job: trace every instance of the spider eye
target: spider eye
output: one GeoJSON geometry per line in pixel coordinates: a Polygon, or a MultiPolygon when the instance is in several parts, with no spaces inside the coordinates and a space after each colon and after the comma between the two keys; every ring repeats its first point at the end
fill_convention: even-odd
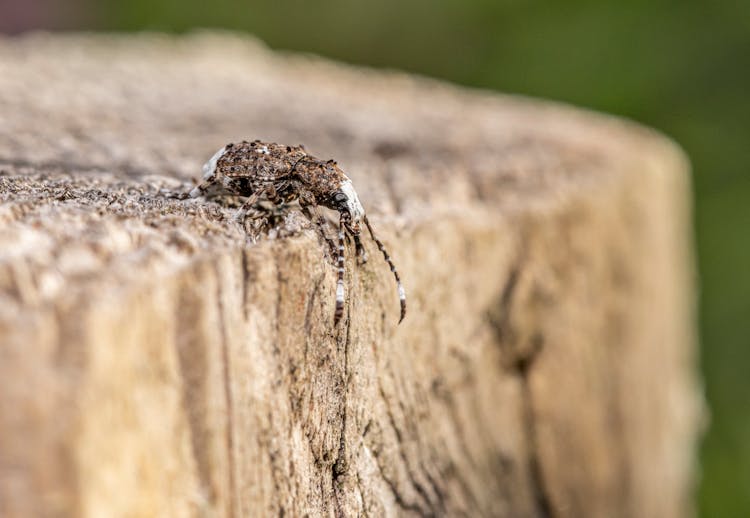
{"type": "Polygon", "coordinates": [[[347,195],[342,192],[338,191],[340,192],[336,192],[333,196],[333,201],[339,204],[346,202],[348,199],[347,195]]]}

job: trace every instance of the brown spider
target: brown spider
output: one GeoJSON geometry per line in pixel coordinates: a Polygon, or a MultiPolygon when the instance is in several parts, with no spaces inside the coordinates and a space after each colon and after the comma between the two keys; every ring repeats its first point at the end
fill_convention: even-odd
{"type": "Polygon", "coordinates": [[[400,303],[400,323],[406,314],[406,295],[398,273],[383,244],[376,236],[351,181],[333,160],[324,161],[307,153],[303,146],[288,146],[256,140],[252,142],[231,143],[219,150],[203,167],[203,181],[189,193],[189,197],[229,195],[247,197],[235,217],[243,222],[249,211],[261,212],[259,202],[268,201],[276,207],[297,200],[304,215],[316,224],[321,234],[336,253],[338,269],[335,315],[334,323],[338,323],[343,314],[344,302],[344,267],[345,233],[349,233],[355,242],[356,252],[363,264],[368,259],[360,238],[361,231],[360,222],[364,223],[394,275],[397,285],[400,303]],[[326,222],[319,210],[320,205],[339,212],[338,248],[325,234],[326,222]]]}

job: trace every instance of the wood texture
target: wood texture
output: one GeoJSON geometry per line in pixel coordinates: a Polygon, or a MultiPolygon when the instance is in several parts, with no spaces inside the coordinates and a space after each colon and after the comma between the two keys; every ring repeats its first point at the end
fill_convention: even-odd
{"type": "Polygon", "coordinates": [[[702,408],[695,377],[687,162],[672,142],[626,122],[546,103],[471,91],[401,74],[349,68],[308,57],[273,54],[248,38],[225,34],[111,36],[40,34],[0,41],[0,512],[1,516],[532,516],[684,517],[690,514],[694,448],[702,408]],[[393,278],[368,239],[371,262],[358,268],[348,249],[347,306],[342,324],[333,327],[335,272],[325,245],[302,217],[289,216],[286,235],[254,240],[231,220],[232,209],[215,202],[169,199],[168,193],[189,188],[204,161],[223,144],[245,138],[304,145],[316,155],[335,158],[348,174],[400,270],[409,296],[409,313],[400,327],[393,278]]]}

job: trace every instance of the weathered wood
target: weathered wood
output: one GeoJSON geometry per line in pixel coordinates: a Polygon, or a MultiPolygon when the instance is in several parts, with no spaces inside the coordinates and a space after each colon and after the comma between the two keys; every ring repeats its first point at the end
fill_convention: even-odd
{"type": "Polygon", "coordinates": [[[38,36],[0,40],[0,513],[4,516],[399,516],[594,516],[681,517],[690,514],[693,452],[701,407],[694,376],[687,164],[681,152],[663,137],[625,122],[550,104],[465,90],[404,75],[354,69],[311,58],[274,55],[249,39],[229,35],[157,36],[38,36]],[[303,144],[316,155],[335,157],[351,177],[403,275],[410,302],[406,321],[396,327],[398,307],[391,275],[368,240],[372,261],[358,268],[350,256],[344,323],[333,327],[335,271],[318,236],[299,218],[295,235],[252,243],[231,219],[232,209],[204,200],[177,201],[164,193],[188,187],[204,160],[224,143],[247,137],[303,144]]]}

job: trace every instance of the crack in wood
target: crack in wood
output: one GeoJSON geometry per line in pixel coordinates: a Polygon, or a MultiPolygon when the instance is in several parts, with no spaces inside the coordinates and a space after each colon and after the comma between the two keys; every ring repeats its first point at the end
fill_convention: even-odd
{"type": "Polygon", "coordinates": [[[523,420],[525,435],[527,439],[529,471],[531,479],[531,486],[536,504],[537,514],[540,518],[555,518],[554,508],[545,481],[539,449],[539,439],[536,424],[536,417],[534,413],[533,400],[529,379],[529,373],[532,366],[542,349],[542,341],[539,341],[537,346],[530,355],[519,359],[517,363],[517,372],[521,385],[523,420]]]}
{"type": "Polygon", "coordinates": [[[528,338],[528,348],[521,345],[512,321],[515,301],[518,295],[518,287],[520,278],[523,273],[523,266],[528,259],[528,249],[527,230],[521,229],[520,250],[509,271],[508,278],[504,286],[498,304],[487,313],[487,320],[490,326],[494,330],[496,343],[510,356],[503,361],[511,373],[518,377],[521,390],[521,406],[524,432],[527,442],[527,458],[531,487],[538,516],[542,518],[554,518],[554,508],[547,488],[540,457],[536,419],[529,377],[531,369],[544,347],[544,336],[539,330],[528,338]]]}
{"type": "Polygon", "coordinates": [[[318,298],[325,276],[325,271],[322,274],[316,277],[313,283],[311,294],[307,298],[305,312],[304,323],[303,327],[304,331],[305,343],[303,355],[303,365],[307,364],[310,351],[310,347],[312,340],[311,331],[313,327],[313,313],[315,309],[315,303],[318,298]]]}
{"type": "Polygon", "coordinates": [[[244,320],[247,322],[249,314],[249,306],[250,302],[249,297],[249,287],[255,276],[250,273],[250,263],[248,257],[248,250],[244,249],[241,252],[241,273],[242,285],[241,290],[242,304],[244,320]]]}
{"type": "Polygon", "coordinates": [[[344,495],[339,493],[343,490],[344,477],[347,475],[349,468],[346,447],[347,407],[348,403],[348,388],[350,372],[349,369],[349,350],[351,338],[351,312],[347,311],[344,323],[346,330],[344,344],[343,394],[342,403],[342,408],[340,413],[341,419],[341,426],[337,456],[332,466],[332,480],[337,516],[345,517],[342,502],[344,495]]]}
{"type": "Polygon", "coordinates": [[[181,404],[187,417],[190,435],[191,451],[196,464],[198,479],[201,490],[207,492],[205,496],[211,504],[215,504],[218,495],[214,489],[211,478],[211,463],[205,447],[201,443],[201,438],[206,436],[204,416],[206,411],[204,407],[208,382],[207,375],[208,360],[205,347],[198,343],[192,338],[195,333],[192,327],[200,311],[197,305],[197,296],[191,293],[183,286],[177,298],[176,310],[176,352],[181,375],[182,389],[182,399],[181,404]]]}
{"type": "Polygon", "coordinates": [[[224,394],[227,418],[225,436],[228,463],[229,489],[228,507],[230,517],[236,516],[235,500],[237,493],[235,474],[234,425],[234,406],[232,390],[232,378],[228,338],[226,328],[224,303],[222,297],[220,268],[216,264],[213,271],[216,278],[216,297],[219,320],[220,342],[222,358],[223,380],[224,394]]]}
{"type": "Polygon", "coordinates": [[[395,501],[399,508],[416,513],[421,516],[432,516],[432,515],[424,511],[420,505],[416,502],[412,503],[406,501],[404,497],[394,481],[389,478],[385,473],[379,457],[379,453],[375,453],[374,457],[379,471],[380,477],[386,484],[389,488],[391,493],[393,496],[395,501]]]}
{"type": "Polygon", "coordinates": [[[396,423],[395,417],[382,385],[382,380],[379,378],[378,382],[379,392],[384,404],[390,425],[396,436],[397,451],[403,465],[405,471],[410,483],[424,502],[425,506],[430,509],[429,515],[435,514],[434,506],[425,489],[416,479],[405,453],[403,450],[404,438],[401,430],[396,423]]]}

